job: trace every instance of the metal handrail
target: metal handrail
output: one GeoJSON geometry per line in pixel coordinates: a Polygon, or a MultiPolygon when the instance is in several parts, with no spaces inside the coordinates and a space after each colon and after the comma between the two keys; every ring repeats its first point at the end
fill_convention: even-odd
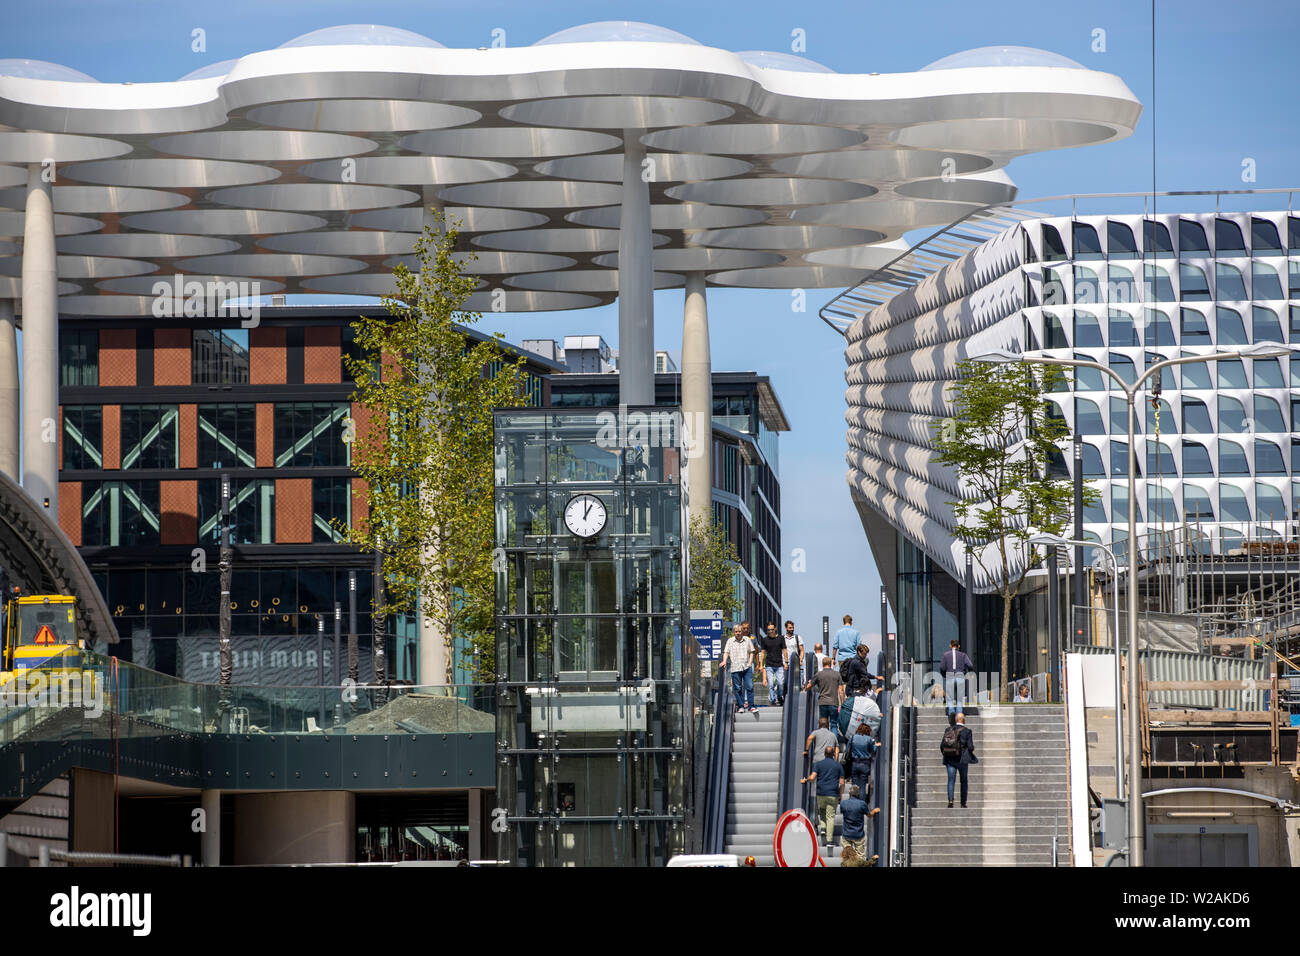
{"type": "Polygon", "coordinates": [[[711,735],[708,776],[705,795],[706,807],[704,831],[704,853],[723,853],[725,846],[725,820],[729,779],[731,742],[733,722],[731,718],[733,704],[727,685],[729,676],[726,670],[720,668],[715,681],[713,705],[713,716],[714,724],[711,735]]]}

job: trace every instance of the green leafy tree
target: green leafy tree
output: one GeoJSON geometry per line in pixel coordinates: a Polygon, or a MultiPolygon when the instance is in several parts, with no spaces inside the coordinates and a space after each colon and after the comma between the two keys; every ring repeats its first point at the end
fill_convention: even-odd
{"type": "Polygon", "coordinates": [[[352,399],[364,409],[366,419],[355,428],[352,466],[368,488],[368,515],[348,530],[348,541],[363,548],[382,551],[386,594],[377,599],[377,613],[415,613],[429,617],[447,645],[446,681],[451,684],[454,665],[453,636],[463,636],[478,667],[477,679],[491,679],[495,674],[493,545],[494,541],[492,409],[522,405],[523,357],[513,361],[501,346],[501,334],[475,344],[463,330],[480,320],[480,314],[462,310],[477,280],[461,273],[458,258],[472,261],[476,255],[456,255],[458,230],[435,211],[435,219],[414,246],[421,270],[415,274],[400,264],[395,271],[397,295],[383,299],[390,316],[363,317],[353,323],[360,357],[345,357],[345,366],[357,385],[352,399]]]}
{"type": "Polygon", "coordinates": [[[689,562],[689,604],[692,609],[720,609],[727,621],[734,621],[740,614],[743,606],[735,587],[735,573],[740,561],[723,524],[700,515],[690,521],[689,562]]]}
{"type": "MultiPolygon", "coordinates": [[[[1068,478],[1054,475],[1049,464],[1059,453],[1059,442],[1070,435],[1065,421],[1050,414],[1046,394],[1062,387],[1067,379],[1059,367],[965,361],[958,363],[958,378],[946,392],[956,414],[934,425],[934,461],[955,469],[967,493],[962,499],[951,503],[956,521],[955,532],[974,559],[994,581],[1003,603],[1001,630],[1001,700],[1008,700],[1008,641],[1012,604],[1035,560],[1026,540],[1037,532],[1063,534],[1072,513],[1073,484],[1068,478]]],[[[1084,500],[1096,497],[1089,488],[1084,500]]]]}

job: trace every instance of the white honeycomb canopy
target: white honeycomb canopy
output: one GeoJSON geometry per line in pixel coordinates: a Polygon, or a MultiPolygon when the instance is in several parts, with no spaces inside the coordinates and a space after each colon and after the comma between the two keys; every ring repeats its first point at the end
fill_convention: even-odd
{"type": "Polygon", "coordinates": [[[0,60],[0,295],[18,297],[26,185],[31,166],[52,163],[61,313],[134,316],[147,312],[153,285],[178,273],[197,280],[258,281],[260,291],[375,296],[393,291],[392,268],[409,259],[430,205],[461,221],[467,271],[481,280],[467,307],[486,310],[503,289],[507,311],[584,308],[616,299],[623,142],[635,135],[647,149],[656,286],[678,287],[688,272],[703,272],[712,285],[757,288],[846,287],[897,254],[904,231],[952,222],[976,205],[1010,199],[1016,189],[1001,167],[1028,152],[1106,142],[1131,134],[1141,107],[1120,79],[1049,55],[968,55],[955,66],[891,75],[834,73],[794,55],[712,49],[667,30],[640,24],[589,24],[525,47],[450,49],[407,31],[367,25],[329,29],[165,83],[110,84],[39,61],[0,60]]]}

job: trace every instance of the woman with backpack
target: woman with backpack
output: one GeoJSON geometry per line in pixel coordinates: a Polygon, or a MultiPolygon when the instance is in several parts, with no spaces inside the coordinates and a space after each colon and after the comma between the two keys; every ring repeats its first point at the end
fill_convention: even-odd
{"type": "Polygon", "coordinates": [[[948,809],[953,807],[956,778],[960,775],[960,795],[962,808],[967,808],[968,786],[968,768],[971,763],[978,762],[974,752],[973,736],[971,730],[965,726],[965,714],[958,712],[955,723],[946,728],[940,742],[940,750],[947,774],[948,809]]]}

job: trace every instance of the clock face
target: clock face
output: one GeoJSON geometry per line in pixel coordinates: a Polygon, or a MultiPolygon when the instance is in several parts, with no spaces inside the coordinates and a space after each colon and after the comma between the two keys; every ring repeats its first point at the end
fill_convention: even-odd
{"type": "Polygon", "coordinates": [[[565,507],[564,516],[566,525],[571,532],[579,537],[590,538],[600,533],[607,521],[607,511],[603,502],[596,496],[589,494],[581,494],[572,498],[565,507]]]}

